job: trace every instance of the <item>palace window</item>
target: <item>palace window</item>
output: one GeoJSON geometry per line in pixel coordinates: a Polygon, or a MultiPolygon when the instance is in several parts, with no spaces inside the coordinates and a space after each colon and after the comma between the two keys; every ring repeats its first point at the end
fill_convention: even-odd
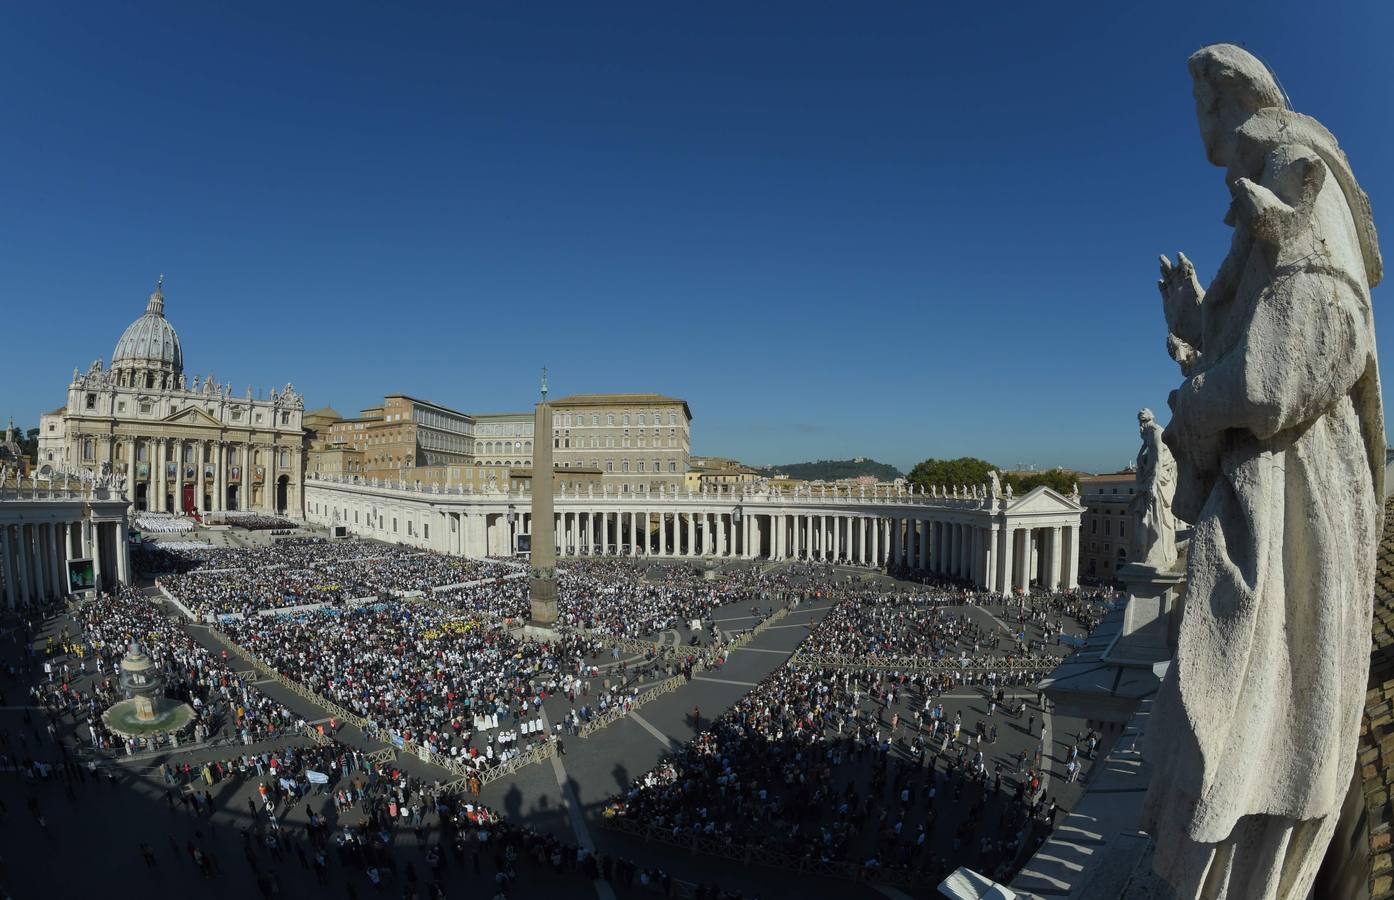
{"type": "Polygon", "coordinates": [[[281,425],[290,425],[290,413],[285,411],[281,412],[281,425]]]}
{"type": "Polygon", "coordinates": [[[615,424],[615,416],[612,414],[607,414],[607,425],[613,427],[615,424]]]}
{"type": "Polygon", "coordinates": [[[641,413],[637,417],[637,425],[642,426],[647,425],[646,415],[641,413]]]}
{"type": "Polygon", "coordinates": [[[629,460],[622,461],[622,472],[627,473],[630,471],[629,464],[629,460]]]}
{"type": "Polygon", "coordinates": [[[676,461],[669,461],[669,473],[676,473],[676,461]]]}
{"type": "Polygon", "coordinates": [[[622,422],[623,426],[628,427],[631,423],[629,414],[624,414],[622,417],[622,422]]]}
{"type": "Polygon", "coordinates": [[[637,464],[637,471],[641,473],[645,471],[645,465],[644,461],[640,460],[637,464]]]}
{"type": "Polygon", "coordinates": [[[96,408],[96,393],[90,393],[86,395],[86,409],[93,410],[96,408]]]}

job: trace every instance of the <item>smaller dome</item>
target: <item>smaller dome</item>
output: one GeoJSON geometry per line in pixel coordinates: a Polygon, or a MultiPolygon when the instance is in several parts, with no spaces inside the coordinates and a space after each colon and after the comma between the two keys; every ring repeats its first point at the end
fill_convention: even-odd
{"type": "Polygon", "coordinates": [[[161,279],[150,296],[145,313],[129,325],[117,343],[112,360],[112,367],[151,367],[171,371],[176,374],[183,373],[182,350],[178,336],[172,325],[164,316],[164,302],[161,279]]]}

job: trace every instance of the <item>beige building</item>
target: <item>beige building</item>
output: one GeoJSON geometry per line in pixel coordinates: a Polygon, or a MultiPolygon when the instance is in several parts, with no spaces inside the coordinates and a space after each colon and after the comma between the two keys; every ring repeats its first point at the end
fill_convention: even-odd
{"type": "Polygon", "coordinates": [[[218,384],[211,375],[186,379],[180,339],[165,315],[161,281],[149,298],[145,312],[127,328],[117,343],[109,370],[99,358],[84,372],[74,369],[66,405],[40,418],[39,473],[45,474],[109,471],[124,481],[134,509],[175,512],[253,510],[303,515],[304,401],[289,384],[258,399],[249,387],[244,395],[234,395],[231,384],[218,384]]]}
{"type": "Polygon", "coordinates": [[[751,485],[759,483],[762,476],[754,470],[731,461],[723,460],[721,466],[699,466],[695,465],[684,474],[683,489],[697,491],[705,488],[709,490],[716,486],[739,485],[751,485]]]}
{"type": "Polygon", "coordinates": [[[1130,471],[1089,477],[1080,479],[1081,504],[1084,508],[1081,524],[1079,571],[1081,578],[1108,583],[1115,582],[1117,569],[1129,561],[1131,517],[1129,509],[1137,490],[1136,472],[1130,471]]]}
{"type": "Polygon", "coordinates": [[[338,420],[327,427],[326,447],[351,449],[362,453],[362,476],[398,481],[406,470],[424,467],[473,464],[474,422],[467,414],[422,399],[397,394],[385,396],[383,405],[365,408],[359,418],[338,420]]]}
{"type": "Polygon", "coordinates": [[[685,400],[649,393],[626,394],[578,394],[552,400],[553,413],[553,453],[557,468],[598,468],[606,484],[614,486],[619,494],[659,492],[660,486],[670,493],[680,489],[689,466],[691,413],[685,400]]]}
{"type": "Polygon", "coordinates": [[[474,414],[474,454],[476,462],[484,466],[531,467],[534,435],[534,412],[511,413],[474,414]]]}

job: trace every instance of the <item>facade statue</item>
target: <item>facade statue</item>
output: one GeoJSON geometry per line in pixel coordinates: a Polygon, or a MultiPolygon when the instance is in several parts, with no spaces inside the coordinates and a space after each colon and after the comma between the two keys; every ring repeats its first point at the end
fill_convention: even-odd
{"type": "Polygon", "coordinates": [[[1137,459],[1136,475],[1138,490],[1132,502],[1131,562],[1168,572],[1174,567],[1178,557],[1176,545],[1176,520],[1171,508],[1176,487],[1176,464],[1170,451],[1163,441],[1163,428],[1155,422],[1152,410],[1145,408],[1138,413],[1139,430],[1142,442],[1137,459]]]}
{"type": "Polygon", "coordinates": [[[1208,291],[1201,290],[1188,263],[1163,264],[1161,285],[1172,351],[1187,377],[1171,397],[1172,417],[1163,437],[1178,461],[1175,514],[1195,524],[1187,559],[1187,589],[1176,654],[1151,711],[1148,756],[1154,767],[1142,825],[1155,841],[1154,868],[1182,897],[1307,898],[1331,838],[1352,776],[1368,677],[1375,554],[1381,534],[1385,444],[1370,292],[1383,273],[1369,205],[1335,139],[1318,121],[1290,110],[1274,77],[1258,59],[1237,46],[1221,44],[1204,47],[1189,59],[1200,129],[1209,162],[1226,169],[1233,242],[1208,291]]]}
{"type": "Polygon", "coordinates": [[[990,499],[996,500],[1001,495],[1001,483],[1000,478],[996,470],[989,470],[988,492],[990,499]]]}

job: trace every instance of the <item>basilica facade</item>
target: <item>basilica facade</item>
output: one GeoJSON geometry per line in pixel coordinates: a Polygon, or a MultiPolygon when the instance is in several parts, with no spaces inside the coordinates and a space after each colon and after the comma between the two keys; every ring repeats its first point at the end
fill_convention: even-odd
{"type": "Polygon", "coordinates": [[[37,470],[40,477],[60,473],[110,474],[123,481],[135,511],[190,513],[249,511],[302,515],[305,441],[303,398],[289,385],[256,399],[250,386],[242,396],[210,376],[186,378],[180,338],[164,313],[162,280],[149,298],[144,313],[127,328],[118,341],[109,368],[99,358],[85,370],[74,369],[65,405],[41,418],[37,470]]]}

